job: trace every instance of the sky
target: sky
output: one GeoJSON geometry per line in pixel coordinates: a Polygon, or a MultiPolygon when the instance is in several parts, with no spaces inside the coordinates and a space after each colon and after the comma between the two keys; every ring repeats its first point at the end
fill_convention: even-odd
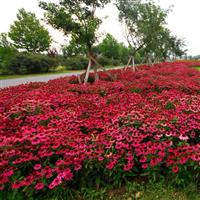
{"type": "MultiPolygon", "coordinates": [[[[168,25],[167,25],[174,35],[176,35],[180,38],[184,39],[186,43],[189,55],[200,55],[200,28],[199,24],[200,14],[199,10],[200,6],[200,0],[155,0],[162,8],[167,8],[171,5],[173,5],[173,11],[169,15],[167,21],[168,25]]],[[[25,8],[27,11],[34,12],[39,19],[43,19],[43,12],[38,6],[38,0],[8,0],[0,2],[0,33],[4,32],[8,32],[11,24],[16,20],[16,15],[19,8],[25,8]]],[[[99,30],[99,36],[103,37],[106,33],[110,33],[117,39],[121,42],[125,42],[124,29],[118,21],[118,12],[114,5],[110,3],[104,10],[98,11],[97,15],[103,18],[103,22],[99,30]]],[[[42,21],[42,23],[48,29],[54,40],[54,46],[57,47],[61,44],[65,44],[66,37],[61,33],[46,25],[42,21]]],[[[48,1],[55,2],[55,0],[46,0],[48,1]]]]}

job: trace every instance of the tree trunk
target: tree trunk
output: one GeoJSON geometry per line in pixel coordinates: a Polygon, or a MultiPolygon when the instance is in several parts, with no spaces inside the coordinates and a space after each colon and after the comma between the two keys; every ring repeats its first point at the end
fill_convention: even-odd
{"type": "Polygon", "coordinates": [[[94,66],[94,72],[95,78],[95,82],[99,80],[99,74],[98,73],[96,63],[94,66]]]}
{"type": "Polygon", "coordinates": [[[104,67],[100,64],[99,64],[95,58],[91,57],[90,57],[92,61],[96,64],[97,69],[100,68],[110,77],[113,81],[116,80],[116,76],[115,78],[113,75],[106,71],[105,67],[104,67]]]}
{"type": "Polygon", "coordinates": [[[131,62],[132,57],[131,55],[126,66],[124,69],[125,70],[128,68],[131,62]]]}
{"type": "Polygon", "coordinates": [[[136,68],[134,58],[132,55],[132,68],[134,72],[136,72],[136,68]]]}
{"type": "Polygon", "coordinates": [[[151,58],[148,56],[148,63],[152,68],[153,64],[151,58]]]}
{"type": "Polygon", "coordinates": [[[84,84],[86,84],[88,82],[89,74],[92,64],[92,61],[89,57],[89,61],[88,65],[85,76],[84,80],[84,84]]]}
{"type": "Polygon", "coordinates": [[[126,67],[124,69],[126,70],[129,66],[131,63],[131,66],[134,72],[136,72],[136,68],[135,63],[134,56],[131,56],[129,59],[129,60],[126,67]]]}
{"type": "Polygon", "coordinates": [[[148,55],[145,55],[144,59],[143,59],[141,64],[145,64],[146,63],[148,59],[148,55]]]}

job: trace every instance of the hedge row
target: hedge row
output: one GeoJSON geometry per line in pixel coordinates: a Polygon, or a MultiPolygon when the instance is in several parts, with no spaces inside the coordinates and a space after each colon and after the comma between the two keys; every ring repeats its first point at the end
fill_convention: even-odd
{"type": "MultiPolygon", "coordinates": [[[[21,52],[17,52],[16,50],[9,48],[11,49],[0,48],[0,74],[20,74],[41,73],[46,73],[44,72],[54,71],[57,66],[64,66],[65,69],[72,70],[81,70],[86,68],[88,64],[88,60],[87,57],[81,56],[77,56],[66,58],[62,56],[58,56],[55,58],[48,57],[47,55],[41,54],[33,54],[21,52]]],[[[97,60],[100,64],[104,66],[107,65],[112,65],[117,66],[123,64],[118,60],[112,60],[108,58],[102,56],[98,56],[97,60]]]]}

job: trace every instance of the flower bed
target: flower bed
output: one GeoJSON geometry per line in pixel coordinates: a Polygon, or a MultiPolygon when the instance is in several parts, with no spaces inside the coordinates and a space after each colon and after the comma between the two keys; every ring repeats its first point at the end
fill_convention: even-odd
{"type": "Polygon", "coordinates": [[[156,168],[163,173],[167,172],[178,173],[183,167],[189,169],[198,169],[200,162],[200,72],[188,66],[200,66],[197,62],[158,63],[153,67],[143,66],[135,73],[130,69],[125,71],[115,70],[110,70],[118,79],[114,82],[110,81],[106,74],[100,72],[101,82],[84,85],[75,84],[76,80],[74,77],[57,79],[46,83],[33,83],[0,90],[0,189],[15,189],[27,187],[37,190],[42,190],[46,188],[53,189],[59,185],[63,186],[78,179],[78,173],[82,171],[91,171],[102,167],[105,173],[113,172],[128,175],[142,175],[156,168]]]}

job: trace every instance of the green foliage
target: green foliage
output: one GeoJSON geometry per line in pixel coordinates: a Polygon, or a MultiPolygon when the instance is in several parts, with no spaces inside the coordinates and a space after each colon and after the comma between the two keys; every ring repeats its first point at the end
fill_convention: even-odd
{"type": "Polygon", "coordinates": [[[9,74],[12,72],[9,72],[8,68],[9,60],[16,54],[17,50],[13,47],[8,38],[8,35],[5,33],[1,33],[0,36],[0,74],[9,74]]]}
{"type": "Polygon", "coordinates": [[[165,107],[167,110],[174,109],[175,109],[175,105],[171,102],[168,102],[165,107]]]}
{"type": "Polygon", "coordinates": [[[99,56],[98,55],[97,60],[102,66],[108,65],[112,65],[113,63],[114,62],[110,59],[104,56],[99,56]]]}
{"type": "Polygon", "coordinates": [[[62,47],[62,51],[63,55],[65,58],[75,56],[81,55],[85,55],[87,51],[84,45],[80,44],[78,44],[73,40],[71,40],[69,44],[70,45],[63,45],[62,47]]]}
{"type": "Polygon", "coordinates": [[[43,52],[48,50],[52,41],[48,31],[41,25],[39,21],[36,17],[34,13],[24,11],[26,10],[24,9],[20,9],[18,14],[17,15],[17,19],[14,23],[10,28],[9,36],[13,42],[13,44],[17,49],[24,50],[35,53],[43,52]]]}
{"type": "MultiPolygon", "coordinates": [[[[96,184],[88,186],[86,180],[83,179],[77,189],[75,184],[73,189],[66,186],[60,186],[53,190],[46,189],[42,191],[33,192],[33,190],[28,192],[27,190],[22,191],[20,190],[14,190],[10,192],[0,192],[0,199],[11,200],[21,200],[25,199],[34,200],[34,199],[41,200],[45,199],[52,200],[58,200],[63,199],[72,200],[76,199],[89,200],[95,200],[97,199],[102,200],[106,199],[115,200],[136,200],[134,199],[148,200],[200,200],[200,194],[197,185],[193,182],[188,182],[186,186],[181,188],[175,187],[171,181],[157,181],[157,182],[149,180],[141,179],[133,179],[119,187],[115,187],[107,183],[99,188],[96,184]]],[[[95,180],[98,182],[98,179],[95,180]]]]}
{"type": "Polygon", "coordinates": [[[168,15],[169,10],[165,10],[160,7],[150,0],[143,1],[141,0],[117,0],[117,7],[119,10],[119,18],[121,22],[125,24],[126,28],[127,35],[127,40],[132,50],[133,57],[140,50],[140,54],[147,58],[163,60],[170,56],[181,56],[185,53],[184,46],[184,42],[180,39],[175,36],[172,36],[170,31],[165,27],[166,23],[166,19],[168,15]]]}
{"type": "Polygon", "coordinates": [[[130,51],[123,43],[119,43],[111,34],[107,34],[103,41],[99,44],[97,48],[98,48],[99,54],[103,55],[105,57],[109,58],[113,60],[120,60],[121,63],[127,63],[127,62],[129,55],[130,51]]]}
{"type": "Polygon", "coordinates": [[[129,90],[133,93],[138,93],[138,94],[142,93],[142,90],[139,88],[133,88],[129,90]]]}
{"type": "Polygon", "coordinates": [[[108,58],[118,59],[119,55],[119,44],[117,40],[110,34],[107,34],[103,41],[99,45],[99,49],[101,54],[102,52],[102,55],[108,58]]]}
{"type": "Polygon", "coordinates": [[[185,47],[184,41],[180,39],[175,36],[171,35],[171,33],[169,29],[163,27],[163,28],[159,30],[157,34],[155,35],[154,40],[151,41],[148,46],[144,47],[143,51],[145,51],[145,53],[151,55],[151,57],[156,58],[157,58],[162,61],[166,60],[169,57],[174,57],[172,56],[178,57],[176,56],[180,57],[185,54],[186,50],[184,50],[184,45],[185,47]]]}
{"type": "Polygon", "coordinates": [[[56,60],[52,58],[50,58],[45,55],[35,54],[18,53],[10,59],[9,66],[9,70],[17,74],[24,74],[35,73],[39,73],[48,72],[49,71],[51,67],[55,67],[57,64],[56,60]]]}
{"type": "Polygon", "coordinates": [[[61,60],[61,64],[64,66],[66,66],[66,69],[73,70],[79,70],[86,69],[86,68],[88,64],[88,59],[84,56],[79,55],[77,56],[76,56],[65,58],[61,60]]]}
{"type": "Polygon", "coordinates": [[[160,7],[155,5],[152,1],[143,2],[140,0],[118,0],[117,2],[117,6],[119,10],[119,18],[122,23],[125,23],[127,31],[127,40],[130,46],[133,50],[133,54],[143,47],[144,46],[148,45],[154,38],[154,37],[157,33],[162,27],[165,23],[167,12],[160,7]]]}
{"type": "Polygon", "coordinates": [[[101,22],[99,18],[94,15],[97,8],[104,7],[111,0],[90,0],[92,1],[84,0],[75,1],[67,0],[60,0],[58,4],[53,3],[39,2],[39,6],[46,11],[45,16],[47,22],[55,28],[64,32],[64,34],[71,36],[73,42],[78,45],[83,45],[90,52],[94,43],[96,42],[96,32],[101,22]]]}
{"type": "Polygon", "coordinates": [[[10,74],[13,72],[9,71],[9,68],[8,70],[9,67],[10,59],[14,57],[17,52],[17,50],[11,47],[0,47],[0,74],[10,74]]]}
{"type": "Polygon", "coordinates": [[[7,33],[1,33],[0,36],[0,47],[9,48],[13,47],[10,41],[9,41],[7,33]]]}

